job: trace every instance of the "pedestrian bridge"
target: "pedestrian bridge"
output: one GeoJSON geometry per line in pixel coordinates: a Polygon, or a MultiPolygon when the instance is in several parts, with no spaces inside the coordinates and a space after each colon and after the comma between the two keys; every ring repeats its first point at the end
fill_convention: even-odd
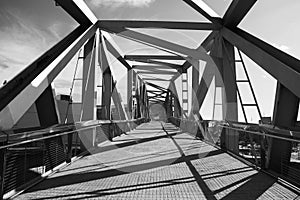
{"type": "Polygon", "coordinates": [[[254,166],[228,153],[216,146],[197,139],[193,136],[170,123],[152,121],[138,125],[136,129],[116,137],[111,141],[107,140],[99,143],[96,148],[90,151],[88,155],[80,156],[70,164],[61,167],[57,172],[30,188],[15,199],[124,199],[248,199],[294,199],[299,198],[299,194],[284,182],[261,171],[254,166]]]}
{"type": "Polygon", "coordinates": [[[298,120],[300,89],[300,61],[294,57],[241,29],[239,25],[257,0],[233,0],[223,16],[218,16],[202,0],[181,0],[186,6],[206,18],[206,22],[130,20],[103,20],[96,17],[83,0],[55,0],[56,7],[65,11],[80,25],[68,35],[34,61],[15,77],[0,87],[0,199],[136,199],[300,199],[300,124],[298,120]],[[250,59],[261,69],[272,76],[276,82],[274,107],[271,118],[262,112],[244,58],[250,59]],[[186,46],[150,34],[144,29],[175,30],[209,32],[197,48],[186,46]],[[69,94],[55,95],[54,81],[74,58],[76,62],[69,94]],[[137,54],[121,52],[119,46],[125,39],[153,49],[146,51],[137,47],[137,54]],[[75,102],[74,87],[80,85],[80,101],[75,102]],[[249,117],[249,107],[257,115],[257,121],[249,117]],[[252,101],[244,100],[243,92],[250,96],[252,101]],[[124,79],[116,79],[121,74],[124,79]]]}

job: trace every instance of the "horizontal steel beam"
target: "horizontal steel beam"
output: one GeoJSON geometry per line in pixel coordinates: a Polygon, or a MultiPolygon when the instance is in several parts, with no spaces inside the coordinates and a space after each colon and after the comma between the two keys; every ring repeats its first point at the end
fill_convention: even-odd
{"type": "Polygon", "coordinates": [[[167,89],[159,86],[155,84],[148,82],[145,81],[145,85],[146,84],[150,86],[159,90],[166,91],[167,91],[167,89]]]}
{"type": "Polygon", "coordinates": [[[148,96],[148,100],[158,100],[165,99],[165,97],[163,96],[148,96]]]}
{"type": "Polygon", "coordinates": [[[147,92],[156,94],[159,93],[159,94],[168,93],[165,91],[158,90],[160,91],[154,90],[147,90],[147,92]]]}
{"type": "Polygon", "coordinates": [[[165,82],[171,81],[169,79],[165,79],[155,78],[143,78],[144,81],[167,81],[165,82]]]}
{"type": "Polygon", "coordinates": [[[179,66],[175,68],[173,67],[171,68],[167,66],[157,65],[133,65],[132,68],[135,69],[145,70],[154,69],[180,69],[180,68],[179,66]]]}
{"type": "Polygon", "coordinates": [[[154,68],[150,67],[148,67],[143,69],[135,68],[134,69],[135,71],[140,72],[153,72],[158,73],[163,72],[161,73],[168,72],[174,73],[178,72],[174,69],[166,68],[168,69],[160,69],[153,67],[154,68]],[[171,70],[173,71],[170,71],[171,70]]]}
{"type": "Polygon", "coordinates": [[[144,21],[114,20],[101,20],[100,22],[100,26],[106,27],[127,28],[153,28],[158,29],[156,28],[173,29],[196,30],[219,30],[221,27],[221,25],[217,24],[202,22],[187,22],[157,21],[144,21]]]}
{"type": "Polygon", "coordinates": [[[238,48],[244,53],[261,67],[278,80],[282,84],[297,96],[300,98],[300,61],[297,59],[281,51],[248,33],[239,29],[234,29],[234,31],[224,27],[221,32],[222,36],[232,44],[238,48]]]}
{"type": "Polygon", "coordinates": [[[143,74],[147,74],[162,75],[173,75],[177,74],[177,72],[173,72],[163,71],[156,71],[158,72],[152,71],[138,71],[135,73],[143,75],[143,74]]]}
{"type": "Polygon", "coordinates": [[[180,56],[170,55],[126,55],[125,54],[124,59],[133,61],[138,60],[147,60],[151,59],[162,60],[184,60],[186,59],[180,56]]]}
{"type": "Polygon", "coordinates": [[[154,64],[161,65],[162,67],[164,66],[169,68],[170,70],[170,68],[175,69],[180,69],[183,67],[180,65],[167,62],[152,60],[146,60],[140,59],[142,60],[136,60],[136,62],[140,62],[145,63],[154,64]]]}

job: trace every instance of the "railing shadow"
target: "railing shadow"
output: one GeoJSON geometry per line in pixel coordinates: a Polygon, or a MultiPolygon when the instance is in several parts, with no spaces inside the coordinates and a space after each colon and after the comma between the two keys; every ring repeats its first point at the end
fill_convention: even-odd
{"type": "Polygon", "coordinates": [[[28,190],[27,192],[32,192],[42,190],[50,189],[63,186],[74,184],[101,179],[113,177],[141,171],[152,169],[159,167],[176,164],[184,162],[188,160],[195,160],[202,156],[203,157],[207,157],[217,155],[224,152],[217,150],[216,151],[208,152],[203,153],[203,155],[195,154],[183,157],[180,157],[174,160],[174,158],[140,164],[134,165],[113,169],[83,173],[63,175],[63,176],[54,177],[47,179],[38,185],[28,190]]]}

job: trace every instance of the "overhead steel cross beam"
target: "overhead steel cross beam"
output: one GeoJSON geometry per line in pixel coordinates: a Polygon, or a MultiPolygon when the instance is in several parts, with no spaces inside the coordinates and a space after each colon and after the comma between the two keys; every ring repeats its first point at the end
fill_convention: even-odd
{"type": "Polygon", "coordinates": [[[204,51],[202,49],[196,50],[189,48],[161,39],[145,34],[134,31],[124,28],[125,29],[119,28],[109,27],[107,26],[99,25],[99,28],[108,32],[113,33],[119,36],[135,41],[152,47],[174,54],[180,54],[192,57],[195,59],[204,60],[208,62],[210,61],[209,55],[204,51]]]}
{"type": "Polygon", "coordinates": [[[164,74],[165,73],[169,73],[167,72],[173,73],[171,74],[178,72],[173,70],[175,69],[171,69],[167,70],[154,68],[149,67],[147,68],[141,69],[135,68],[135,71],[142,73],[145,72],[160,73],[164,74]],[[170,71],[171,70],[173,71],[170,71]]]}
{"type": "Polygon", "coordinates": [[[133,69],[144,70],[148,70],[163,69],[177,69],[181,68],[179,66],[175,68],[173,67],[171,68],[167,66],[159,65],[133,65],[132,67],[133,69]]]}
{"type": "Polygon", "coordinates": [[[132,61],[147,60],[184,60],[186,59],[180,56],[172,55],[126,55],[125,54],[124,59],[132,61]]]}
{"type": "Polygon", "coordinates": [[[174,69],[178,69],[182,68],[181,65],[171,63],[167,62],[153,60],[149,59],[151,60],[146,60],[140,59],[142,60],[136,60],[136,62],[140,62],[144,63],[155,64],[167,67],[170,69],[170,68],[174,69]]]}
{"type": "Polygon", "coordinates": [[[165,98],[165,96],[163,96],[165,93],[161,94],[154,94],[154,96],[149,96],[149,98],[165,98]]]}
{"type": "Polygon", "coordinates": [[[101,20],[100,22],[100,26],[107,27],[122,28],[120,29],[127,28],[154,28],[175,29],[196,30],[218,30],[222,27],[220,24],[216,24],[203,22],[181,22],[161,21],[139,21],[119,20],[101,20]]]}
{"type": "Polygon", "coordinates": [[[157,72],[153,71],[138,71],[135,73],[139,74],[144,75],[142,74],[146,74],[161,75],[174,75],[178,73],[176,72],[162,71],[157,72]]]}
{"type": "Polygon", "coordinates": [[[162,94],[167,93],[167,91],[163,91],[159,90],[161,91],[151,90],[147,90],[147,92],[155,94],[160,93],[158,94],[162,94]]]}
{"type": "Polygon", "coordinates": [[[143,80],[148,81],[163,81],[167,82],[171,80],[169,79],[165,79],[155,78],[151,78],[143,77],[143,80]]]}
{"type": "Polygon", "coordinates": [[[145,81],[145,85],[146,84],[159,90],[163,91],[167,91],[167,89],[159,86],[155,84],[148,82],[145,81]]]}

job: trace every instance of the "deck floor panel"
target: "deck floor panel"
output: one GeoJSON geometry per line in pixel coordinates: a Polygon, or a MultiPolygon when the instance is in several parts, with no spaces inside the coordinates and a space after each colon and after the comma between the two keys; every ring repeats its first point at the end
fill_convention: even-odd
{"type": "Polygon", "coordinates": [[[173,125],[159,122],[149,122],[141,125],[135,130],[115,138],[113,142],[107,141],[102,142],[92,154],[81,158],[20,195],[15,199],[37,199],[41,200],[56,199],[145,199],[212,199],[294,199],[299,198],[298,194],[281,185],[273,178],[256,170],[226,153],[204,142],[195,139],[189,134],[182,132],[173,125]]]}

